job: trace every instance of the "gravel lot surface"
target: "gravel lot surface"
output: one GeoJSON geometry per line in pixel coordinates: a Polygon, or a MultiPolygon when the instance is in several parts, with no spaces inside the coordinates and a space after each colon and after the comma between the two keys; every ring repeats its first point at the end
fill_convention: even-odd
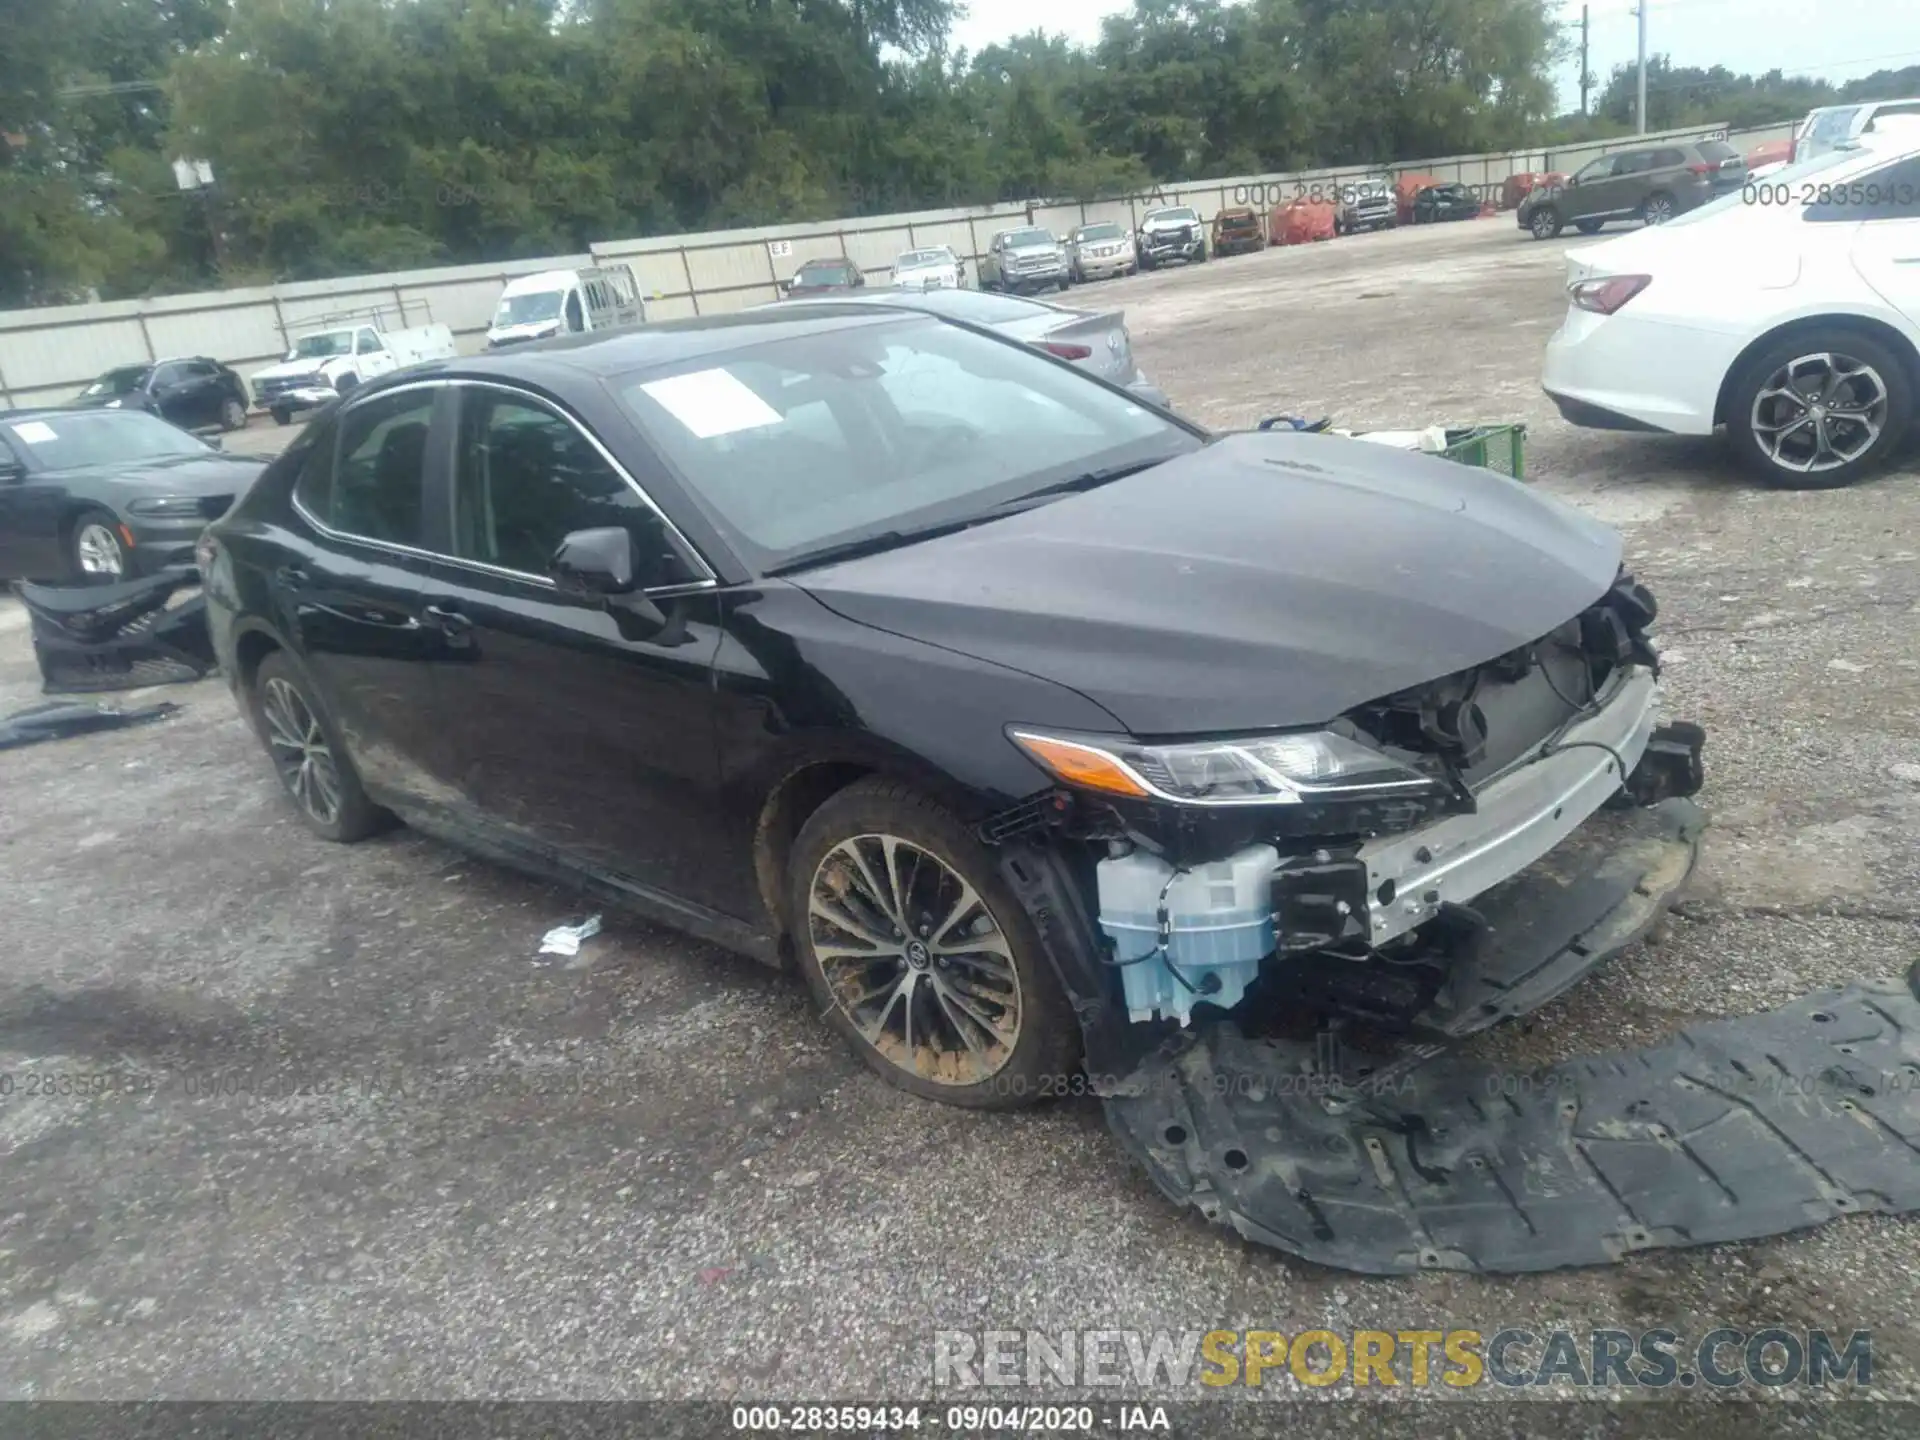
{"type": "MultiPolygon", "coordinates": [[[[1645,1256],[1612,1268],[1540,1277],[1361,1279],[1265,1253],[1170,1207],[1116,1150],[1091,1100],[1002,1117],[958,1113],[891,1091],[839,1048],[792,979],[617,914],[574,960],[534,959],[542,932],[581,913],[574,899],[405,832],[349,849],[312,840],[292,816],[222,682],[170,689],[184,711],[158,726],[0,753],[0,1070],[14,1085],[0,1104],[0,1398],[925,1398],[937,1329],[1500,1328],[1871,1328],[1879,1395],[1920,1392],[1920,1222],[1864,1218],[1765,1243],[1645,1256]],[[127,1078],[127,1094],[29,1096],[29,1075],[127,1078]]],[[[1771,493],[1746,482],[1715,443],[1574,431],[1537,390],[1541,348],[1561,317],[1562,250],[1492,220],[1343,240],[1109,283],[1069,299],[1124,306],[1144,366],[1184,409],[1222,427],[1283,410],[1376,429],[1445,421],[1527,420],[1534,483],[1625,530],[1635,566],[1661,598],[1671,713],[1708,726],[1708,850],[1684,911],[1560,1003],[1481,1043],[1488,1052],[1541,1061],[1654,1041],[1697,1019],[1762,1009],[1818,987],[1901,972],[1920,952],[1920,488],[1913,469],[1837,494],[1771,493]]],[[[0,711],[38,698],[24,615],[0,602],[0,711]]],[[[1449,1400],[1441,1434],[1519,1434],[1507,1391],[1491,1386],[1449,1400]]],[[[1351,1391],[1302,1391],[1275,1373],[1264,1392],[1338,1401],[1351,1391]]],[[[1326,1423],[1360,1434],[1368,1416],[1333,1406],[1326,1423]]],[[[266,427],[238,436],[250,450],[293,435],[266,427]]],[[[1912,1432],[1887,1406],[1884,1433],[1912,1432]]]]}

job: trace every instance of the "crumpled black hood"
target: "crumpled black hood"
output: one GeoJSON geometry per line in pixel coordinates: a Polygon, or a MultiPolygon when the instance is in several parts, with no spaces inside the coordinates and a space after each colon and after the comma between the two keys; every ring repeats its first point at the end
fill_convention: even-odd
{"type": "Polygon", "coordinates": [[[1497,657],[1544,634],[1599,599],[1614,581],[1622,557],[1618,534],[1577,512],[1493,473],[1342,437],[1275,433],[1225,436],[1202,450],[1126,479],[964,532],[795,576],[794,582],[849,619],[1057,681],[1093,699],[1135,735],[1210,733],[1318,724],[1357,705],[1497,657]]]}

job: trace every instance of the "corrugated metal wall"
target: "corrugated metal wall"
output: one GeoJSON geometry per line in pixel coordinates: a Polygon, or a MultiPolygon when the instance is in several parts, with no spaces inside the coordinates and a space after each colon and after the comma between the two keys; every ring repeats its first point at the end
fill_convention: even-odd
{"type": "MultiPolygon", "coordinates": [[[[601,243],[578,255],[77,306],[0,312],[0,407],[60,403],[105,369],[175,355],[208,355],[247,373],[279,360],[301,321],[344,310],[404,307],[408,323],[445,322],[463,353],[478,351],[502,285],[514,275],[614,261],[629,263],[656,319],[728,312],[779,298],[778,284],[807,260],[845,253],[880,281],[899,251],[944,243],[972,262],[1000,230],[1033,222],[1060,233],[1080,224],[1106,219],[1134,226],[1145,210],[1168,204],[1191,204],[1206,218],[1228,205],[1250,205],[1263,210],[1298,195],[1329,194],[1340,181],[1373,172],[1350,168],[1195,182],[1122,199],[1029,207],[1010,204],[601,243]]],[[[1509,174],[1530,170],[1573,170],[1597,154],[1662,139],[1697,139],[1721,132],[1714,126],[1558,150],[1447,157],[1402,163],[1390,169],[1497,190],[1509,174]]],[[[1728,136],[1742,148],[1792,135],[1791,122],[1728,136]]]]}

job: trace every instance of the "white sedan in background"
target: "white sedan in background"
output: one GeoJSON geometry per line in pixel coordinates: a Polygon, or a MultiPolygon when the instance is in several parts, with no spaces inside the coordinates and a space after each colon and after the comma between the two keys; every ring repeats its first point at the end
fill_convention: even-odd
{"type": "Polygon", "coordinates": [[[964,272],[962,263],[950,247],[938,246],[910,250],[897,256],[892,270],[891,285],[898,289],[919,291],[964,288],[964,272]]]}
{"type": "Polygon", "coordinates": [[[1836,488],[1887,465],[1913,426],[1920,387],[1920,137],[1868,145],[1855,142],[1785,169],[1666,224],[1567,252],[1570,309],[1547,349],[1543,385],[1566,419],[1585,427],[1706,435],[1723,424],[1736,451],[1765,482],[1789,488],[1836,488]]]}

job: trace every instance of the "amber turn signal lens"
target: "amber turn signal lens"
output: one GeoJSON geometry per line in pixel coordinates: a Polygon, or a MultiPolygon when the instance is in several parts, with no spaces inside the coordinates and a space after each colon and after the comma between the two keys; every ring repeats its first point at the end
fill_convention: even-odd
{"type": "Polygon", "coordinates": [[[1130,797],[1146,797],[1151,793],[1114,758],[1094,748],[1058,739],[1014,731],[1012,737],[1018,745],[1065,784],[1130,797]]]}

